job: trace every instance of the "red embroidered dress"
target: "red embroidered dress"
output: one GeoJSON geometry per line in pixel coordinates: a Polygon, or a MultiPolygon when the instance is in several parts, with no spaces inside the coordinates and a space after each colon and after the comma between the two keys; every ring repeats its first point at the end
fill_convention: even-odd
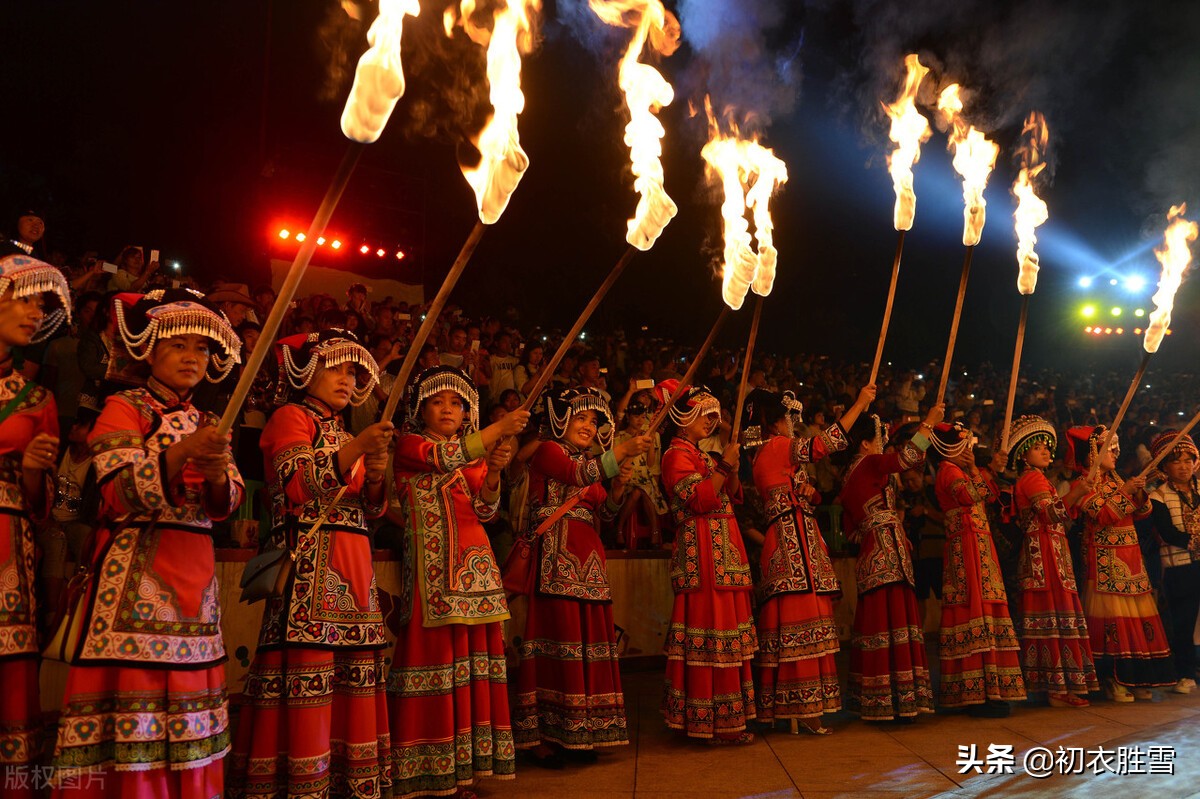
{"type": "Polygon", "coordinates": [[[1053,486],[1039,469],[1029,468],[1019,478],[1013,490],[1020,526],[1024,534],[1018,574],[1021,588],[1021,657],[1027,691],[1034,692],[1086,694],[1099,688],[1085,614],[1079,596],[1066,531],[1071,517],[1053,486]]]}
{"type": "Polygon", "coordinates": [[[214,508],[205,499],[203,478],[188,465],[172,481],[166,479],[165,450],[196,430],[201,423],[216,423],[152,377],[147,386],[110,395],[89,439],[102,496],[105,525],[97,534],[97,560],[84,642],[78,663],[70,668],[54,757],[56,796],[151,797],[215,797],[223,792],[223,759],[229,749],[228,714],[223,663],[226,655],[220,632],[220,616],[211,520],[227,518],[242,500],[244,488],[234,463],[228,464],[229,502],[214,508]]]}
{"type": "Polygon", "coordinates": [[[536,587],[529,599],[527,622],[520,649],[521,660],[513,724],[517,747],[530,748],[547,741],[572,750],[628,744],[628,730],[620,677],[605,552],[597,530],[598,519],[613,520],[618,509],[610,502],[601,481],[619,473],[615,458],[609,453],[598,459],[556,441],[544,441],[537,449],[530,463],[531,528],[536,529],[567,500],[581,493],[581,499],[533,544],[538,571],[536,587]]]}
{"type": "Polygon", "coordinates": [[[933,712],[933,700],[921,617],[915,594],[910,546],[896,508],[895,490],[890,476],[923,463],[929,440],[920,432],[897,451],[863,456],[852,463],[841,494],[845,525],[861,546],[856,565],[857,604],[853,626],[847,704],[865,720],[876,721],[915,716],[922,712],[933,712]]]}
{"type": "MultiPolygon", "coordinates": [[[[30,507],[23,493],[21,461],[30,441],[40,433],[59,435],[56,400],[42,387],[35,385],[0,425],[0,585],[4,589],[0,596],[0,771],[5,797],[33,797],[36,780],[33,772],[41,710],[38,677],[39,655],[35,582],[35,539],[31,519],[41,520],[48,516],[54,499],[53,480],[48,476],[45,496],[39,507],[30,507]]],[[[26,385],[27,380],[17,373],[9,373],[0,383],[0,408],[6,407],[26,385]]]]}
{"type": "Polygon", "coordinates": [[[300,404],[283,405],[274,412],[260,436],[272,513],[272,529],[263,551],[288,548],[295,554],[295,574],[285,596],[266,601],[257,650],[247,678],[229,780],[230,797],[378,797],[391,795],[390,747],[385,686],[385,634],[373,569],[368,520],[382,515],[386,505],[367,502],[363,494],[365,470],[339,472],[336,452],[354,437],[344,430],[339,415],[315,398],[309,396],[300,404]],[[313,527],[344,486],[346,491],[314,533],[313,527]]]}
{"type": "Polygon", "coordinates": [[[935,489],[938,502],[945,514],[946,543],[944,552],[943,591],[939,644],[941,666],[939,703],[947,708],[984,704],[989,700],[1019,701],[1026,698],[1018,654],[1020,647],[1009,612],[1006,593],[987,514],[986,503],[998,501],[998,491],[983,475],[972,477],[947,459],[938,468],[935,489]]]}
{"type": "Polygon", "coordinates": [[[760,607],[757,622],[760,675],[757,718],[768,723],[777,718],[812,718],[841,709],[841,693],[835,658],[840,648],[832,601],[842,591],[805,490],[809,480],[804,464],[815,462],[836,451],[845,449],[848,443],[841,425],[835,424],[814,438],[793,438],[783,435],[772,436],[756,454],[753,465],[754,482],[763,503],[767,524],[761,558],[760,607]]]}
{"type": "Polygon", "coordinates": [[[751,602],[752,581],[744,545],[728,494],[714,490],[715,460],[686,438],[677,435],[670,444],[662,460],[663,481],[677,526],[670,572],[675,599],[665,645],[667,664],[663,709],[667,727],[685,731],[689,737],[706,738],[743,731],[756,714],[751,664],[757,645],[751,602]]]}
{"type": "Polygon", "coordinates": [[[401,609],[403,620],[388,681],[395,796],[447,795],[485,775],[509,780],[515,776],[515,751],[509,713],[502,622],[509,617],[499,568],[481,521],[494,519],[499,504],[486,502],[480,497],[486,473],[484,444],[479,433],[447,440],[428,433],[402,435],[394,457],[397,489],[406,520],[401,609]]]}
{"type": "Polygon", "coordinates": [[[1085,516],[1084,555],[1087,570],[1084,601],[1093,654],[1102,661],[1103,676],[1125,686],[1146,687],[1171,685],[1176,682],[1168,640],[1158,613],[1133,521],[1149,516],[1151,508],[1149,500],[1140,506],[1120,490],[1121,483],[1111,471],[1100,475],[1095,489],[1081,498],[1075,508],[1085,516]]]}

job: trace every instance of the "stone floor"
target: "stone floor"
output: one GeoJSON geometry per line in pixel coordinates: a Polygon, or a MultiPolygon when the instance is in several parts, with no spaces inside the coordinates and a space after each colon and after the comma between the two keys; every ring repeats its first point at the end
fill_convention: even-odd
{"type": "MultiPolygon", "coordinates": [[[[548,797],[578,799],[672,799],[742,797],[757,799],[831,799],[835,797],[1089,797],[1152,797],[1159,799],[1200,796],[1200,761],[1190,744],[1200,744],[1200,690],[1192,695],[1156,694],[1155,701],[1120,705],[1097,698],[1088,709],[1057,709],[1020,703],[1006,719],[977,719],[953,712],[924,716],[913,725],[865,724],[846,712],[826,717],[835,734],[826,737],[794,736],[781,730],[759,735],[753,744],[741,747],[710,747],[690,742],[665,728],[658,710],[662,684],[659,672],[634,672],[623,675],[632,744],[602,752],[598,763],[588,766],[569,765],[561,771],[546,771],[520,761],[515,782],[483,781],[477,789],[485,799],[548,797]],[[1157,745],[1174,749],[1174,774],[1116,773],[1053,774],[1044,780],[1032,777],[1022,768],[1024,754],[1035,746],[1088,749],[1085,766],[1102,744],[1116,768],[1116,750],[1123,747],[1122,756],[1157,745]],[[1011,745],[1015,758],[1014,774],[958,774],[958,746],[977,745],[980,759],[986,758],[989,745],[1011,745]]],[[[1149,770],[1149,762],[1133,760],[1132,771],[1149,770]]]]}

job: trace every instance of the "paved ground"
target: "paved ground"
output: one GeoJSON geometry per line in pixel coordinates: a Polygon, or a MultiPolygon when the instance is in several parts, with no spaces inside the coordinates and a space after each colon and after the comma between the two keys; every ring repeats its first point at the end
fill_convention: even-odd
{"type": "Polygon", "coordinates": [[[1156,694],[1155,701],[1120,705],[1097,698],[1089,709],[1057,709],[1018,703],[1009,719],[976,719],[955,712],[924,716],[914,725],[868,725],[848,713],[826,717],[835,734],[827,737],[793,736],[782,730],[760,734],[752,745],[741,747],[709,747],[688,741],[666,729],[658,712],[662,684],[659,672],[626,673],[625,688],[632,740],[629,746],[602,752],[598,763],[589,766],[569,765],[562,771],[545,771],[519,761],[517,780],[510,782],[483,781],[478,792],[487,799],[550,797],[576,799],[683,799],[749,797],[756,799],[830,799],[834,797],[1004,797],[1011,796],[1172,799],[1200,794],[1200,692],[1187,696],[1156,694]],[[1102,744],[1114,769],[1118,758],[1132,757],[1132,771],[1149,771],[1149,747],[1174,747],[1174,774],[1104,773],[1033,778],[1022,769],[1024,754],[1036,746],[1086,749],[1085,767],[1102,744]],[[958,774],[958,747],[975,745],[981,759],[986,758],[989,745],[1011,745],[1015,760],[1014,774],[958,774]]]}

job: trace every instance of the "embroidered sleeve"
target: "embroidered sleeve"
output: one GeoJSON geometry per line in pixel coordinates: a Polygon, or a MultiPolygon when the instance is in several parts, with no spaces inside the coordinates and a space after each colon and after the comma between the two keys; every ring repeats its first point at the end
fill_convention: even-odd
{"type": "Polygon", "coordinates": [[[816,436],[809,438],[797,438],[793,439],[791,451],[791,458],[793,465],[818,461],[832,453],[846,449],[848,445],[848,440],[840,424],[836,422],[831,426],[816,436]]]}
{"type": "Polygon", "coordinates": [[[668,451],[663,460],[663,476],[665,488],[677,498],[679,504],[695,515],[712,512],[722,508],[722,500],[713,487],[713,482],[702,474],[703,464],[676,451],[668,451]]]}
{"type": "Polygon", "coordinates": [[[228,482],[228,502],[217,504],[210,502],[208,492],[204,492],[203,508],[206,515],[214,521],[221,521],[228,518],[241,504],[245,497],[245,491],[244,482],[236,465],[231,458],[225,469],[228,482]]]}
{"type": "Polygon", "coordinates": [[[107,401],[88,438],[95,469],[105,506],[112,509],[117,516],[146,513],[163,507],[167,502],[165,452],[159,458],[151,455],[145,443],[144,418],[127,400],[119,396],[112,396],[107,401]]]}
{"type": "Polygon", "coordinates": [[[277,409],[261,435],[260,445],[267,462],[278,478],[281,487],[290,503],[300,505],[316,500],[324,501],[333,499],[345,483],[337,465],[336,452],[322,452],[313,449],[318,430],[310,415],[300,408],[292,405],[286,405],[277,409]]]}
{"type": "Polygon", "coordinates": [[[959,506],[968,506],[994,499],[995,495],[983,475],[972,477],[967,474],[957,465],[946,462],[939,471],[939,482],[959,506]]]}
{"type": "Polygon", "coordinates": [[[869,465],[878,475],[903,472],[921,464],[925,459],[925,452],[930,444],[929,440],[922,434],[918,432],[908,441],[903,444],[899,450],[886,452],[881,456],[871,457],[862,465],[869,465]]]}
{"type": "Polygon", "coordinates": [[[406,434],[399,439],[395,456],[395,468],[397,472],[425,472],[450,473],[477,460],[486,454],[481,435],[477,432],[460,439],[434,441],[417,434],[406,434]]]}
{"type": "Polygon", "coordinates": [[[484,495],[483,491],[478,491],[472,498],[472,504],[475,514],[481,522],[489,522],[494,520],[498,516],[501,497],[500,491],[497,493],[493,501],[490,502],[484,499],[484,495]]]}
{"type": "MultiPolygon", "coordinates": [[[[43,432],[59,438],[60,434],[56,403],[53,396],[40,386],[35,386],[26,399],[25,405],[31,405],[37,417],[31,437],[43,432]]],[[[43,472],[44,488],[41,501],[37,507],[30,506],[28,497],[25,498],[25,505],[32,521],[43,522],[49,518],[55,501],[57,482],[55,469],[49,469],[43,472]]],[[[23,409],[18,409],[18,413],[23,409]]]]}
{"type": "Polygon", "coordinates": [[[1130,498],[1109,483],[1102,483],[1096,490],[1086,495],[1080,500],[1079,507],[1081,511],[1103,526],[1113,525],[1132,515],[1138,509],[1130,498]]]}
{"type": "Polygon", "coordinates": [[[586,487],[616,475],[619,471],[615,456],[610,450],[599,459],[583,453],[571,454],[557,441],[545,441],[536,449],[530,466],[537,471],[563,484],[579,487],[586,487]]]}

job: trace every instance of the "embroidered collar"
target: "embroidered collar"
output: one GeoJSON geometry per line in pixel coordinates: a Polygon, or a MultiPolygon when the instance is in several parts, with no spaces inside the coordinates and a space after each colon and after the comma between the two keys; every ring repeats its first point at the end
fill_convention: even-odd
{"type": "Polygon", "coordinates": [[[189,404],[190,393],[186,396],[181,395],[176,392],[152,376],[147,381],[146,387],[152,396],[168,408],[168,410],[176,410],[189,404]]]}
{"type": "Polygon", "coordinates": [[[429,440],[436,442],[446,442],[458,440],[458,435],[448,436],[444,436],[428,428],[422,428],[420,435],[429,440]]]}
{"type": "Polygon", "coordinates": [[[338,415],[332,408],[322,401],[310,394],[306,394],[300,404],[311,411],[321,419],[326,420],[332,419],[338,415]]]}

